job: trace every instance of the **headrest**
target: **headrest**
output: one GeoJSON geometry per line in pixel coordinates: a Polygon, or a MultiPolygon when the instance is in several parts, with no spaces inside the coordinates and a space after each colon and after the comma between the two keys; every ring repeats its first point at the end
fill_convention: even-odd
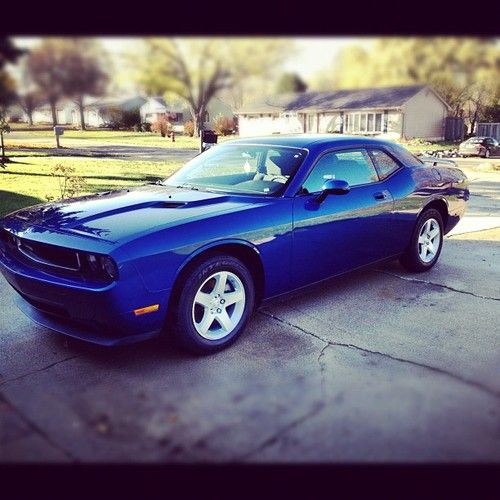
{"type": "Polygon", "coordinates": [[[294,156],[298,153],[290,152],[282,152],[278,155],[273,155],[269,157],[272,162],[279,167],[282,175],[291,175],[294,171],[298,163],[302,159],[294,156]]]}

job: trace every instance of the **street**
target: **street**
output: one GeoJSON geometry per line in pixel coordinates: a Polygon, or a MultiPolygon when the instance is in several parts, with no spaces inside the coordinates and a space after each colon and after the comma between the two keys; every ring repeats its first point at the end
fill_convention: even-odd
{"type": "Polygon", "coordinates": [[[500,172],[474,170],[474,163],[465,170],[471,182],[471,198],[465,217],[445,241],[440,261],[428,274],[407,274],[397,262],[373,266],[280,298],[257,311],[244,335],[228,349],[211,356],[193,357],[160,340],[116,348],[94,346],[49,331],[32,323],[14,306],[12,289],[0,278],[0,462],[279,462],[283,463],[354,462],[491,462],[500,460],[500,331],[499,327],[500,239],[500,172]]]}

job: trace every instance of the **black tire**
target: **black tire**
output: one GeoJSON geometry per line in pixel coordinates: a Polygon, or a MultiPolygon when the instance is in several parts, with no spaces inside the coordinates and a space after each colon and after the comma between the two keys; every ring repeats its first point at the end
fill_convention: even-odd
{"type": "Polygon", "coordinates": [[[491,155],[491,153],[489,149],[485,149],[485,150],[482,156],[484,158],[489,158],[491,155]]]}
{"type": "Polygon", "coordinates": [[[442,217],[439,211],[435,209],[427,209],[419,217],[416,224],[409,244],[406,250],[399,260],[402,266],[407,270],[411,272],[424,272],[429,270],[434,266],[438,259],[442,249],[444,233],[442,217]],[[439,246],[431,260],[426,263],[422,258],[420,252],[421,244],[419,244],[419,239],[421,231],[429,219],[432,219],[438,222],[440,233],[439,246]]]}
{"type": "MultiPolygon", "coordinates": [[[[183,348],[195,354],[204,354],[218,351],[230,345],[245,328],[250,316],[254,310],[255,298],[255,291],[253,279],[247,267],[239,260],[231,256],[223,255],[216,255],[200,263],[191,269],[180,292],[173,316],[174,323],[173,332],[176,341],[183,348]],[[221,338],[217,339],[206,338],[200,334],[195,325],[195,319],[197,312],[197,308],[201,307],[204,315],[205,310],[201,305],[194,306],[196,294],[202,289],[202,285],[207,282],[205,286],[211,288],[211,282],[215,283],[215,278],[207,281],[212,276],[223,271],[228,272],[230,277],[234,280],[234,275],[238,278],[244,289],[244,297],[243,311],[233,330],[221,338]]],[[[233,315],[236,311],[236,303],[232,306],[215,305],[216,311],[223,310],[231,314],[231,306],[233,315]]],[[[214,316],[215,323],[212,323],[210,328],[219,329],[222,333],[222,326],[214,316]]],[[[231,284],[228,278],[227,286],[231,292],[231,284]]],[[[205,334],[210,335],[211,329],[205,334]]],[[[215,295],[215,291],[210,293],[215,295]]],[[[207,308],[206,313],[210,312],[207,308]]]]}

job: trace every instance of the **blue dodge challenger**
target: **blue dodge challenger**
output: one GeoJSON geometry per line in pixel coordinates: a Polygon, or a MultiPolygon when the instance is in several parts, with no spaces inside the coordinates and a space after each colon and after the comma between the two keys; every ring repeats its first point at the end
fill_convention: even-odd
{"type": "Polygon", "coordinates": [[[325,135],[293,135],[233,140],[208,149],[163,182],[28,207],[0,219],[0,270],[16,292],[17,304],[33,321],[59,332],[99,344],[114,345],[135,342],[162,334],[171,335],[186,348],[196,352],[212,352],[228,345],[243,331],[253,310],[265,300],[378,261],[399,257],[402,266],[412,272],[429,271],[439,258],[444,236],[458,223],[469,197],[467,177],[457,168],[427,165],[399,145],[379,139],[325,135]]]}

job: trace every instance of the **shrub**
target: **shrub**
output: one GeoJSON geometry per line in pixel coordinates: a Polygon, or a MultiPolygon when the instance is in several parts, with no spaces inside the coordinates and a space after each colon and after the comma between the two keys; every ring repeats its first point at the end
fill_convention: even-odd
{"type": "Polygon", "coordinates": [[[223,116],[220,114],[214,119],[214,130],[217,135],[223,135],[223,136],[232,134],[235,128],[235,124],[233,118],[223,116]]]}
{"type": "Polygon", "coordinates": [[[151,124],[148,122],[143,122],[141,125],[142,131],[145,132],[151,132],[151,124]]]}
{"type": "Polygon", "coordinates": [[[192,120],[189,120],[184,123],[184,134],[189,135],[187,136],[193,137],[194,133],[194,124],[192,120]]]}
{"type": "Polygon", "coordinates": [[[156,132],[160,133],[162,137],[166,137],[164,136],[170,137],[172,130],[172,125],[167,119],[164,115],[151,124],[151,131],[156,133],[156,132]]]}
{"type": "Polygon", "coordinates": [[[141,123],[140,114],[139,108],[137,109],[126,111],[121,109],[117,107],[112,107],[107,110],[106,115],[106,121],[107,126],[113,130],[126,129],[136,129],[136,126],[141,123]]]}
{"type": "MultiPolygon", "coordinates": [[[[75,167],[65,166],[61,164],[56,164],[51,170],[50,175],[58,179],[58,185],[60,196],[59,200],[77,196],[86,189],[87,185],[86,180],[82,177],[74,175],[75,173],[75,167]]],[[[53,197],[51,196],[46,196],[48,201],[52,201],[53,197]]]]}

